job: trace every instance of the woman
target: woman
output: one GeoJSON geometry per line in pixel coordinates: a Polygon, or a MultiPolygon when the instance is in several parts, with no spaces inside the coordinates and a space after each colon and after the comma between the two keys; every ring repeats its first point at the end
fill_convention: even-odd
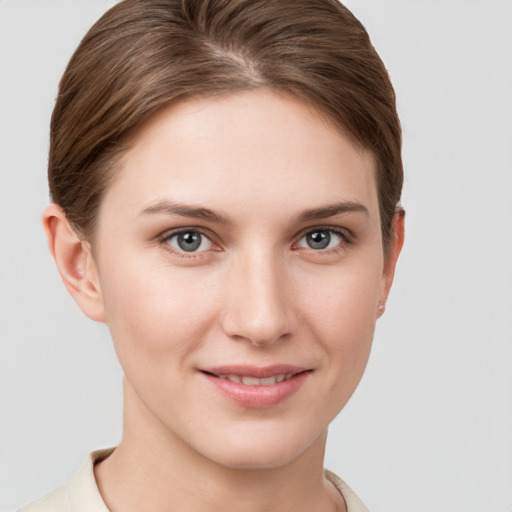
{"type": "Polygon", "coordinates": [[[52,201],[42,216],[49,247],[67,289],[87,317],[108,324],[124,375],[124,432],[117,449],[92,453],[73,481],[22,511],[237,510],[367,510],[346,484],[322,468],[328,424],[347,402],[364,372],[377,318],[383,313],[403,240],[403,211],[398,207],[402,182],[401,140],[393,90],[386,72],[362,25],[336,0],[211,1],[125,0],[110,10],[91,28],[72,58],[63,77],[52,119],[49,170],[52,201]]]}

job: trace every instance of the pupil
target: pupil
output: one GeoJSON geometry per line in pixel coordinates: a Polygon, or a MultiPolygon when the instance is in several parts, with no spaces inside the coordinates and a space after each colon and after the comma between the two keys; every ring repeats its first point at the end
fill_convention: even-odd
{"type": "Polygon", "coordinates": [[[307,234],[307,242],[310,247],[314,249],[324,249],[329,246],[330,240],[330,234],[325,231],[318,231],[307,234]]]}
{"type": "Polygon", "coordinates": [[[181,249],[185,251],[190,252],[197,250],[201,244],[201,237],[199,233],[195,232],[186,232],[178,235],[178,244],[181,249]]]}

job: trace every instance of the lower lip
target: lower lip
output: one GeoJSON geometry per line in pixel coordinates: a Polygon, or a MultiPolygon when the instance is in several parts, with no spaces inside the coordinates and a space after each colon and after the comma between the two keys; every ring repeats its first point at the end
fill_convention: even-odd
{"type": "Polygon", "coordinates": [[[284,401],[296,392],[304,383],[310,372],[305,371],[281,382],[270,385],[258,385],[250,386],[228,380],[204,373],[203,374],[214,387],[224,395],[244,407],[259,409],[268,408],[276,405],[284,401]]]}

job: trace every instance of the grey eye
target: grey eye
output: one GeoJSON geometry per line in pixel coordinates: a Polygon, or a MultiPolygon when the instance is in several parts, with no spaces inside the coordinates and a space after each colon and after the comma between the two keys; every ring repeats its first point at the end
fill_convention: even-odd
{"type": "Polygon", "coordinates": [[[199,252],[207,250],[212,246],[211,241],[204,235],[198,231],[192,230],[182,231],[173,235],[168,239],[168,243],[176,250],[186,252],[199,252]]]}
{"type": "Polygon", "coordinates": [[[299,242],[299,247],[307,248],[319,251],[331,248],[343,242],[344,238],[341,234],[331,229],[316,229],[306,234],[299,242]]]}
{"type": "Polygon", "coordinates": [[[329,232],[323,231],[315,231],[306,235],[306,240],[309,247],[313,249],[324,249],[328,247],[330,242],[331,237],[329,232]]]}

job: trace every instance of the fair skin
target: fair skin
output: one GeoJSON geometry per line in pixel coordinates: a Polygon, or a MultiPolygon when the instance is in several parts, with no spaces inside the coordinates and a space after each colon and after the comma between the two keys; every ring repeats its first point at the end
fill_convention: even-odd
{"type": "Polygon", "coordinates": [[[105,503],[112,512],[149,511],[319,511],[346,510],[341,496],[323,476],[322,467],[328,425],[350,398],[366,366],[380,305],[386,302],[403,239],[403,217],[396,218],[389,252],[383,253],[374,159],[311,108],[290,96],[263,89],[213,98],[188,100],[162,111],[139,130],[103,200],[93,246],[75,236],[58,205],[48,206],[43,217],[49,244],[65,284],[86,315],[108,324],[124,374],[124,432],[120,445],[110,457],[96,467],[96,478],[105,503]]]}

